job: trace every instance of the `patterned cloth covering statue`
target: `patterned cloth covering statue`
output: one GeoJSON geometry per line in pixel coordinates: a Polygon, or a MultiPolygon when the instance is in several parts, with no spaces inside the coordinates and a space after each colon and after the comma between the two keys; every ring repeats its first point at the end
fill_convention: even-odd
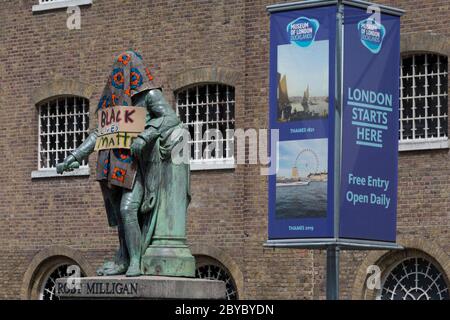
{"type": "MultiPolygon", "coordinates": [[[[143,273],[141,259],[147,248],[151,245],[157,223],[165,223],[157,218],[160,212],[167,210],[167,203],[177,204],[170,207],[171,213],[185,220],[185,214],[190,200],[189,187],[189,164],[175,164],[170,157],[175,146],[182,142],[182,124],[162,94],[161,87],[156,84],[150,70],[145,67],[141,55],[134,51],[127,51],[120,54],[115,60],[106,85],[100,99],[97,110],[114,106],[132,106],[146,108],[147,112],[145,128],[132,143],[130,149],[119,149],[99,150],[98,155],[96,178],[100,183],[108,219],[109,225],[118,228],[119,248],[114,259],[106,262],[97,270],[97,275],[115,275],[138,276],[143,273]],[[164,181],[170,179],[176,181],[164,181]]],[[[93,150],[100,131],[96,128],[79,147],[75,150],[61,163],[57,165],[58,173],[74,170],[93,150]]]]}

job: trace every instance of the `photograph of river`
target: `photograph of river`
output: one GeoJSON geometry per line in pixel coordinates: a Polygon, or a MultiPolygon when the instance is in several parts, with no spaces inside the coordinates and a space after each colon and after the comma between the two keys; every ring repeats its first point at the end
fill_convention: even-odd
{"type": "Polygon", "coordinates": [[[279,169],[277,173],[276,184],[276,219],[308,218],[325,217],[327,213],[327,157],[328,139],[309,139],[303,140],[283,141],[278,143],[278,161],[279,169]]]}
{"type": "Polygon", "coordinates": [[[313,218],[316,217],[322,217],[326,216],[327,204],[327,182],[311,182],[307,185],[301,185],[285,187],[277,187],[276,194],[276,217],[282,219],[288,218],[309,217],[313,218]]]}

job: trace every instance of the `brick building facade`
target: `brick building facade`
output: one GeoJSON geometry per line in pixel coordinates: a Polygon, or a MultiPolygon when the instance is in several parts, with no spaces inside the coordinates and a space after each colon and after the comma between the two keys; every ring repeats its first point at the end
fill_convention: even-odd
{"type": "MultiPolygon", "coordinates": [[[[40,107],[62,97],[80,97],[89,103],[91,128],[95,121],[95,108],[114,57],[124,49],[132,48],[141,52],[155,76],[161,80],[165,94],[175,106],[175,93],[198,84],[223,84],[234,90],[235,104],[234,124],[235,128],[266,128],[268,123],[269,18],[265,6],[275,2],[269,0],[163,1],[95,0],[92,5],[81,6],[81,29],[69,30],[66,23],[69,16],[65,9],[33,12],[32,8],[39,0],[0,0],[0,96],[1,116],[0,151],[4,158],[0,176],[1,189],[0,198],[0,299],[39,298],[49,276],[58,266],[77,263],[85,275],[92,275],[105,258],[112,255],[117,245],[115,230],[108,228],[99,186],[95,180],[96,154],[89,157],[89,166],[71,176],[56,176],[52,170],[40,170],[40,107]]],[[[263,244],[267,239],[267,179],[259,174],[259,166],[248,164],[214,169],[193,170],[191,185],[193,198],[188,215],[188,240],[199,266],[215,266],[227,272],[240,299],[323,299],[325,294],[325,253],[321,251],[264,248],[263,244]]],[[[447,132],[435,141],[421,137],[416,144],[404,145],[399,162],[398,242],[407,249],[397,252],[343,252],[341,259],[341,297],[345,299],[375,298],[379,292],[366,289],[367,266],[375,264],[381,267],[382,279],[388,279],[399,263],[413,261],[432,266],[441,286],[449,286],[450,268],[449,214],[450,168],[447,132]]],[[[447,0],[410,1],[402,0],[384,0],[379,2],[406,10],[402,23],[402,54],[406,59],[414,55],[419,62],[426,53],[439,56],[444,67],[450,54],[449,4],[447,0]]],[[[448,81],[439,82],[446,111],[449,104],[442,88],[448,89],[448,81]]],[[[447,79],[446,69],[442,69],[440,77],[447,79]]]]}

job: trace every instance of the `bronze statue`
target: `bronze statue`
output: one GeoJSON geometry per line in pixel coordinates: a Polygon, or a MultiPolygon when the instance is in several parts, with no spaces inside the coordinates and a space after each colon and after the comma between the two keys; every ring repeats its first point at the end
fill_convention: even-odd
{"type": "MultiPolygon", "coordinates": [[[[118,227],[119,247],[114,260],[105,262],[97,271],[97,275],[115,275],[138,276],[142,274],[193,277],[195,272],[195,261],[185,243],[185,225],[187,208],[190,200],[189,185],[190,168],[188,163],[175,163],[172,159],[172,153],[177,145],[183,142],[183,125],[164,97],[160,86],[155,83],[153,76],[145,66],[141,57],[136,51],[125,51],[117,57],[100,100],[97,110],[114,106],[130,106],[146,108],[147,112],[144,129],[133,141],[129,149],[121,148],[98,151],[97,173],[105,203],[109,225],[118,227]]],[[[57,165],[57,173],[72,170],[93,152],[99,132],[97,127],[79,147],[75,150],[61,163],[57,165]]]]}

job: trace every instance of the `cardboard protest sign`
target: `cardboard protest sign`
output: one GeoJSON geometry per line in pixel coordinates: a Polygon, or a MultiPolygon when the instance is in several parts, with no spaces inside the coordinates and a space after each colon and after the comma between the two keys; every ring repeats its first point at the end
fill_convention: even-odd
{"type": "Polygon", "coordinates": [[[100,109],[98,112],[98,126],[100,135],[102,135],[119,132],[143,132],[145,125],[145,119],[147,112],[145,108],[139,107],[120,106],[110,107],[111,108],[100,109]]]}
{"type": "Polygon", "coordinates": [[[118,133],[113,133],[100,136],[97,138],[95,148],[96,151],[100,150],[109,149],[122,148],[129,149],[134,139],[138,136],[138,132],[133,133],[131,132],[116,132],[118,133]]]}
{"type": "Polygon", "coordinates": [[[95,150],[111,149],[116,148],[124,148],[129,149],[134,138],[145,129],[145,120],[147,112],[145,108],[140,107],[118,106],[102,109],[98,110],[98,126],[99,136],[96,141],[95,150]]]}

